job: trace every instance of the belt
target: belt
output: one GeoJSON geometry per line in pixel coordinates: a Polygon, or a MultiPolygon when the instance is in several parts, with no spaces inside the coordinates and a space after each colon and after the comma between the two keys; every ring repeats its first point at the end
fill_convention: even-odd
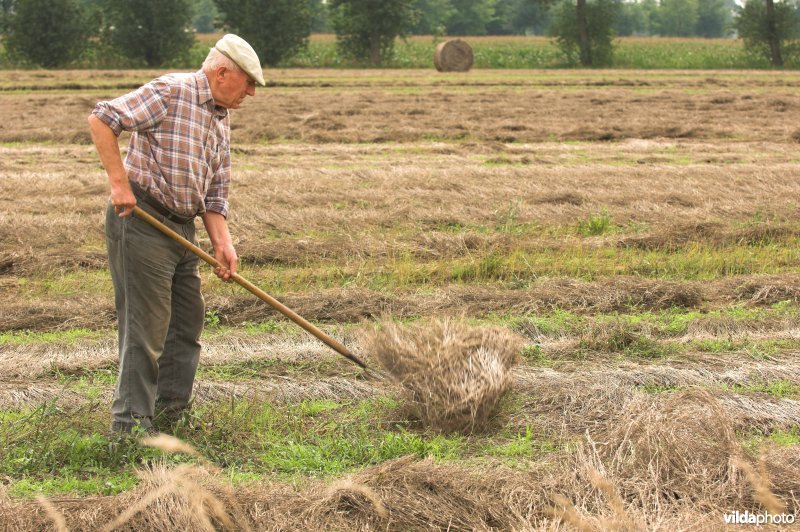
{"type": "Polygon", "coordinates": [[[149,206],[159,214],[165,218],[175,223],[183,225],[193,221],[196,216],[184,216],[178,215],[169,210],[135,184],[131,182],[131,186],[135,196],[140,200],[149,206]]]}

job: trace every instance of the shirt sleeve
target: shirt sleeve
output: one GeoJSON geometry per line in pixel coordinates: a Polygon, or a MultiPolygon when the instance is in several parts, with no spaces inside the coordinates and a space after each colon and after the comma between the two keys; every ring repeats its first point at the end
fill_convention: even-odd
{"type": "Polygon", "coordinates": [[[219,213],[227,218],[228,210],[228,199],[231,176],[231,167],[230,144],[226,142],[220,154],[220,163],[214,174],[205,198],[205,207],[207,211],[211,211],[219,213]]]}
{"type": "Polygon", "coordinates": [[[118,137],[122,131],[145,131],[158,125],[167,114],[169,106],[171,89],[169,84],[166,80],[159,78],[148,83],[132,92],[112,100],[98,102],[92,113],[111,128],[118,137]]]}

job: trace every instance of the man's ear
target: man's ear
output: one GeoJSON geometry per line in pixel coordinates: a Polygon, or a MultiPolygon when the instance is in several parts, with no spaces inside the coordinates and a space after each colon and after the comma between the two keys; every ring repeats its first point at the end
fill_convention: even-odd
{"type": "Polygon", "coordinates": [[[218,82],[222,81],[226,76],[229,71],[228,67],[223,66],[219,66],[215,71],[215,76],[218,82]]]}

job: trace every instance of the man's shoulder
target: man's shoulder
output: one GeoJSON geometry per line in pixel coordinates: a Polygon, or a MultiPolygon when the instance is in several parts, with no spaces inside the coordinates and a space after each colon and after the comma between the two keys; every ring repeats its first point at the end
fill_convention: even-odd
{"type": "Polygon", "coordinates": [[[196,100],[198,89],[195,73],[169,73],[154,79],[148,83],[154,91],[171,100],[190,101],[196,100]]]}
{"type": "Polygon", "coordinates": [[[195,85],[195,73],[168,73],[152,80],[150,84],[158,86],[175,88],[190,87],[195,85]]]}

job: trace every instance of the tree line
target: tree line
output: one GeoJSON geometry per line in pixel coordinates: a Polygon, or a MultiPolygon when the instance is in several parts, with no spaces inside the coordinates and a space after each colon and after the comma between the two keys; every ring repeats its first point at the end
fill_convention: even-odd
{"type": "Polygon", "coordinates": [[[737,35],[751,52],[766,57],[773,65],[780,66],[792,55],[800,53],[800,0],[746,0],[741,6],[733,0],[0,0],[0,36],[6,56],[12,64],[62,68],[90,55],[98,59],[93,64],[158,67],[187,56],[195,42],[195,32],[233,31],[251,43],[265,65],[274,66],[307,48],[311,33],[336,33],[337,51],[343,58],[377,66],[391,58],[397,37],[412,35],[454,36],[465,35],[518,35],[545,34],[551,36],[569,62],[589,66],[612,65],[615,36],[642,35],[720,37],[737,35]]]}

